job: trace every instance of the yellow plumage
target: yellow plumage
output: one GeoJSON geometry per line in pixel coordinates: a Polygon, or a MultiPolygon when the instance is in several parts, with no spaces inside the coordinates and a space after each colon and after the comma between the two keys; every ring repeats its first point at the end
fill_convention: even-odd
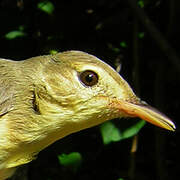
{"type": "Polygon", "coordinates": [[[62,138],[67,135],[99,124],[103,122],[114,118],[128,116],[132,117],[137,116],[161,127],[171,130],[175,129],[174,124],[166,117],[148,106],[139,99],[135,95],[125,80],[109,66],[94,56],[78,51],[70,51],[54,55],[34,57],[26,60],[17,62],[9,60],[0,59],[0,140],[0,180],[5,179],[11,175],[17,166],[30,162],[40,151],[57,140],[62,138]]]}

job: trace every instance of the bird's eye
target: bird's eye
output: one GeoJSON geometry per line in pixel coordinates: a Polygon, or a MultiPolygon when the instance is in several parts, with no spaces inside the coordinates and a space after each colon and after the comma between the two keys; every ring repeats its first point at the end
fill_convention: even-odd
{"type": "Polygon", "coordinates": [[[97,84],[98,82],[98,75],[94,72],[90,70],[86,70],[86,71],[81,72],[79,77],[82,83],[87,86],[93,86],[97,84]]]}

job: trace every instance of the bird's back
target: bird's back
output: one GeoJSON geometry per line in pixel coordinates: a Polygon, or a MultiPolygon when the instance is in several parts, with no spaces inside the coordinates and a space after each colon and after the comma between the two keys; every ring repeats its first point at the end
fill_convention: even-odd
{"type": "Polygon", "coordinates": [[[13,91],[14,91],[13,88],[14,74],[13,76],[14,71],[13,68],[15,65],[14,61],[2,59],[0,59],[0,118],[9,111],[12,107],[12,103],[13,91]]]}

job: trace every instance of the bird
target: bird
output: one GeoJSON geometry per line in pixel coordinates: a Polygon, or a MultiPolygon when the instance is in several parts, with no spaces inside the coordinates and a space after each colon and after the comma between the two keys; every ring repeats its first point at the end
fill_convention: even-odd
{"type": "Polygon", "coordinates": [[[175,124],[166,116],[137,97],[127,82],[110,66],[95,56],[81,51],[72,50],[58,53],[54,55],[49,55],[39,56],[20,61],[16,61],[5,59],[0,59],[0,180],[4,180],[13,175],[17,167],[30,162],[36,157],[39,152],[56,141],[68,135],[87,128],[93,127],[111,119],[125,117],[138,117],[155,125],[171,131],[175,130],[175,124]]]}

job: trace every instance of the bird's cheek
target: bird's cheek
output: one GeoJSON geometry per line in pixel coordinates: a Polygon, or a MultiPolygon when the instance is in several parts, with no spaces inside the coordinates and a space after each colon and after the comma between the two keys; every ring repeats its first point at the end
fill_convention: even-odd
{"type": "Polygon", "coordinates": [[[120,105],[116,98],[112,98],[104,96],[100,96],[99,98],[98,96],[98,101],[101,102],[102,109],[100,117],[101,116],[102,116],[106,119],[105,120],[115,119],[114,118],[131,116],[132,115],[128,114],[124,111],[123,112],[123,107],[121,107],[121,103],[120,105]]]}

